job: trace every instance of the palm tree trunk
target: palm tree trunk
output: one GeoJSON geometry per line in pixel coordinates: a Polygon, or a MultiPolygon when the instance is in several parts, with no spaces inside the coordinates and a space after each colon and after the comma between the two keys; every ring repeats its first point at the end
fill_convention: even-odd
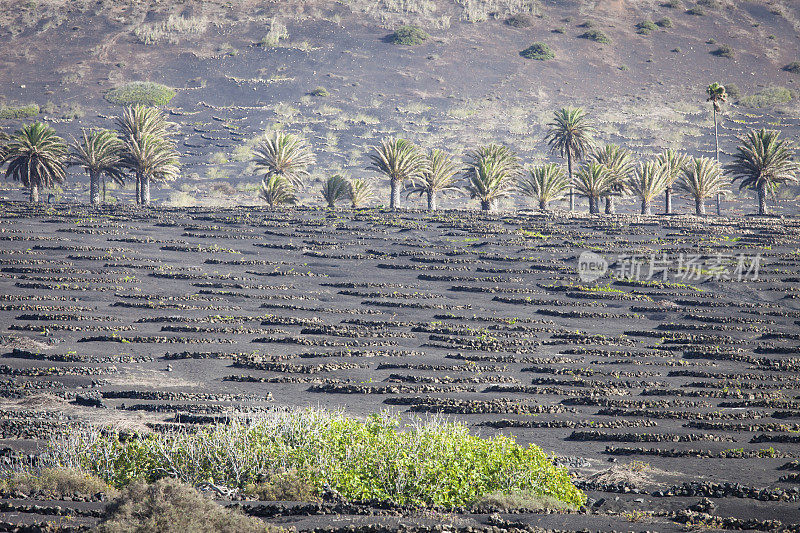
{"type": "MultiPolygon", "coordinates": [[[[715,135],[715,150],[716,160],[718,164],[720,159],[719,157],[720,153],[718,133],[717,106],[716,102],[713,102],[714,121],[715,135]]],[[[720,216],[721,214],[721,193],[717,193],[716,198],[716,205],[717,215],[720,216]]]]}
{"type": "Polygon", "coordinates": [[[105,174],[103,174],[102,179],[102,200],[105,205],[106,202],[106,179],[105,174]]]}
{"type": "Polygon", "coordinates": [[[641,210],[641,214],[646,215],[651,215],[651,204],[649,200],[642,199],[641,210]]]}
{"type": "Polygon", "coordinates": [[[143,175],[141,184],[142,194],[141,202],[143,206],[150,206],[150,177],[147,175],[143,175]]]}
{"type": "Polygon", "coordinates": [[[30,202],[33,203],[38,203],[39,201],[39,188],[37,184],[31,184],[30,189],[30,202]]]}
{"type": "Polygon", "coordinates": [[[722,195],[721,193],[717,193],[716,198],[716,207],[717,215],[720,216],[721,214],[721,203],[722,195]]]}
{"type": "Polygon", "coordinates": [[[672,214],[672,188],[668,186],[665,190],[665,214],[672,214]]]}
{"type": "Polygon", "coordinates": [[[547,202],[543,199],[540,198],[539,201],[539,207],[540,211],[545,212],[547,211],[547,202]]]}
{"type": "Polygon", "coordinates": [[[705,215],[706,213],[704,201],[702,198],[696,198],[696,215],[705,215]]]}
{"type": "Polygon", "coordinates": [[[492,200],[481,200],[481,210],[486,211],[488,212],[493,210],[493,204],[492,200]]]}
{"type": "Polygon", "coordinates": [[[589,212],[590,214],[594,214],[598,213],[597,202],[598,202],[598,198],[590,197],[588,198],[589,202],[589,212]]]}
{"type": "Polygon", "coordinates": [[[437,201],[436,192],[434,191],[427,191],[427,201],[428,209],[429,211],[433,211],[437,210],[437,201]]]}
{"type": "Polygon", "coordinates": [[[95,206],[100,203],[100,198],[99,183],[100,173],[92,171],[90,174],[90,201],[91,205],[95,206]]]}
{"type": "Polygon", "coordinates": [[[136,176],[136,203],[137,205],[141,203],[141,177],[139,173],[137,171],[136,176]]]}
{"type": "Polygon", "coordinates": [[[610,195],[606,197],[605,209],[605,213],[608,214],[615,214],[616,210],[615,203],[613,195],[610,195]]]}
{"type": "Polygon", "coordinates": [[[395,210],[398,208],[400,199],[400,181],[392,179],[390,182],[391,189],[390,206],[390,210],[395,210]]]}
{"type": "Polygon", "coordinates": [[[569,193],[569,208],[570,212],[573,212],[575,207],[574,198],[573,175],[571,150],[567,149],[567,157],[569,180],[570,184],[569,193]]]}
{"type": "Polygon", "coordinates": [[[768,215],[768,209],[766,201],[766,184],[762,182],[758,184],[757,188],[758,202],[758,215],[768,215]]]}

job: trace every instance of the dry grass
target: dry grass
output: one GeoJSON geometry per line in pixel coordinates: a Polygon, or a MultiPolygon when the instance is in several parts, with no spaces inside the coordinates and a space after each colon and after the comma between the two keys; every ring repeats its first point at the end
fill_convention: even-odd
{"type": "Polygon", "coordinates": [[[56,497],[67,495],[91,496],[101,492],[114,498],[119,492],[98,478],[89,474],[68,469],[47,468],[37,474],[29,473],[15,473],[4,479],[0,479],[0,492],[18,492],[26,494],[43,493],[56,497]]]}

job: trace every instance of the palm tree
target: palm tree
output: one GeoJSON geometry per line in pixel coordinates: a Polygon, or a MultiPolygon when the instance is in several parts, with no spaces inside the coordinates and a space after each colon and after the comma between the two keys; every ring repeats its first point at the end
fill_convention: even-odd
{"type": "Polygon", "coordinates": [[[322,186],[321,192],[329,208],[334,209],[337,201],[347,196],[349,184],[345,178],[338,174],[336,174],[325,181],[322,186]]]}
{"type": "Polygon", "coordinates": [[[105,177],[107,176],[118,183],[123,184],[125,175],[121,155],[122,146],[115,131],[102,129],[100,130],[82,131],[82,138],[80,142],[73,138],[71,164],[83,167],[90,178],[90,203],[97,206],[100,202],[100,178],[103,177],[103,189],[105,201],[105,177]]]}
{"type": "Polygon", "coordinates": [[[307,167],[315,162],[314,154],[303,139],[290,133],[276,131],[264,139],[254,150],[255,175],[261,175],[264,180],[274,175],[285,179],[292,188],[298,189],[303,187],[304,179],[308,174],[307,167]]]}
{"type": "Polygon", "coordinates": [[[425,159],[425,164],[421,176],[411,179],[411,187],[407,193],[409,197],[415,194],[426,195],[428,210],[434,212],[437,208],[437,194],[460,190],[456,185],[455,176],[458,172],[458,167],[448,154],[435,148],[429,152],[425,159]]]}
{"type": "Polygon", "coordinates": [[[289,181],[285,178],[276,174],[266,176],[263,180],[261,188],[259,192],[259,197],[267,202],[272,210],[278,205],[289,204],[295,204],[297,201],[293,187],[289,181]]]}
{"type": "Polygon", "coordinates": [[[668,180],[668,175],[664,167],[657,161],[649,161],[641,164],[634,170],[633,174],[628,183],[628,187],[641,201],[641,214],[646,215],[651,215],[651,204],[654,199],[665,190],[668,180]]]}
{"type": "Polygon", "coordinates": [[[30,188],[30,202],[34,203],[39,201],[39,189],[51,187],[56,184],[64,182],[65,176],[65,165],[68,152],[68,147],[52,128],[41,122],[37,122],[23,126],[11,139],[11,142],[6,146],[4,159],[9,163],[5,174],[6,178],[21,182],[24,186],[30,188]]]}
{"type": "MultiPolygon", "coordinates": [[[[590,149],[593,143],[593,137],[596,131],[582,108],[565,107],[555,112],[553,121],[547,125],[551,128],[545,138],[553,152],[558,151],[561,157],[567,157],[569,180],[573,184],[573,160],[580,161],[590,149]]],[[[569,199],[570,197],[570,211],[574,211],[574,191],[570,184],[569,199]]]]}
{"type": "Polygon", "coordinates": [[[672,149],[668,149],[657,156],[657,160],[664,170],[666,177],[666,186],[664,190],[665,198],[665,214],[672,214],[672,189],[675,182],[682,174],[684,169],[690,160],[689,156],[678,152],[672,149]]]}
{"type": "Polygon", "coordinates": [[[471,198],[478,198],[481,203],[481,209],[485,211],[495,211],[499,200],[510,195],[514,188],[514,180],[520,169],[519,159],[513,151],[503,145],[490,144],[468,153],[468,165],[466,170],[468,179],[466,189],[470,194],[471,198]]]}
{"type": "Polygon", "coordinates": [[[9,135],[3,131],[0,131],[0,167],[5,161],[7,149],[7,144],[10,139],[9,135]]]}
{"type": "MultiPolygon", "coordinates": [[[[718,131],[718,124],[717,115],[721,110],[721,105],[727,101],[727,93],[725,87],[716,82],[715,82],[707,87],[706,92],[708,96],[707,101],[712,103],[714,122],[715,146],[716,161],[719,163],[720,159],[720,153],[718,131]]],[[[720,191],[717,195],[717,215],[721,215],[721,198],[722,194],[720,191]]]]}
{"type": "Polygon", "coordinates": [[[752,130],[744,137],[740,139],[742,144],[738,147],[733,162],[728,165],[727,169],[733,176],[733,181],[740,180],[740,190],[746,188],[753,189],[757,192],[758,200],[758,215],[764,215],[768,214],[766,199],[767,190],[774,192],[778,185],[786,182],[797,181],[798,164],[792,160],[794,146],[790,141],[780,138],[780,131],[762,129],[758,131],[752,130]]]}
{"type": "Polygon", "coordinates": [[[626,188],[630,175],[633,170],[633,165],[630,151],[615,144],[610,144],[600,149],[593,150],[589,156],[589,160],[596,163],[604,166],[608,169],[611,182],[607,196],[605,210],[606,214],[614,214],[616,211],[614,201],[614,195],[622,195],[626,192],[626,188]]]}
{"type": "Polygon", "coordinates": [[[382,139],[380,147],[373,147],[373,152],[369,156],[372,163],[370,168],[386,176],[390,179],[391,194],[390,199],[390,209],[394,210],[399,207],[400,189],[405,181],[422,178],[425,167],[425,158],[412,142],[400,138],[382,139]]]}
{"type": "Polygon", "coordinates": [[[347,198],[350,200],[352,208],[355,209],[362,207],[365,203],[374,199],[375,197],[374,191],[370,183],[363,179],[353,179],[349,181],[347,192],[347,198]]]}
{"type": "Polygon", "coordinates": [[[706,199],[724,191],[726,180],[721,167],[717,161],[706,157],[694,158],[687,164],[682,177],[683,179],[678,184],[678,188],[688,193],[696,200],[696,215],[705,215],[705,199],[706,199]]]}
{"type": "Polygon", "coordinates": [[[155,108],[138,104],[124,109],[121,116],[117,118],[116,123],[122,146],[122,158],[123,166],[135,174],[136,180],[136,202],[140,204],[149,205],[150,199],[150,180],[163,175],[164,179],[177,175],[177,153],[174,149],[174,144],[168,131],[168,124],[163,113],[155,108]],[[141,159],[146,153],[154,160],[147,162],[141,159]],[[160,162],[163,169],[155,168],[153,162],[160,162]],[[145,173],[146,168],[151,171],[145,173]],[[145,136],[150,139],[145,141],[145,136]]]}
{"type": "Polygon", "coordinates": [[[519,191],[524,195],[532,198],[538,201],[540,211],[547,211],[547,204],[552,201],[557,200],[563,197],[565,192],[570,186],[570,182],[562,167],[552,163],[534,167],[531,171],[520,178],[517,185],[519,191]]]}
{"type": "Polygon", "coordinates": [[[589,210],[590,214],[599,214],[599,202],[600,198],[608,194],[613,184],[613,178],[608,168],[597,163],[590,163],[581,167],[574,178],[574,186],[577,190],[578,194],[587,198],[589,202],[589,210]]]}

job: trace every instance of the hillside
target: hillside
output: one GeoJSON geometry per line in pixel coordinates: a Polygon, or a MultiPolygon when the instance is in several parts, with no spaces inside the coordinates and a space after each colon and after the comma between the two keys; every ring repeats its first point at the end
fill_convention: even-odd
{"type": "MultiPolygon", "coordinates": [[[[0,128],[12,130],[30,115],[53,123],[61,135],[77,134],[81,127],[111,127],[120,107],[107,100],[108,91],[134,81],[153,81],[175,89],[177,94],[165,107],[180,129],[183,177],[155,192],[156,198],[178,205],[252,203],[257,180],[248,169],[249,149],[264,132],[277,127],[303,133],[316,149],[317,161],[305,202],[315,204],[319,180],[335,172],[378,178],[367,169],[366,152],[384,136],[400,134],[426,147],[439,147],[457,155],[486,142],[507,143],[530,164],[549,156],[542,136],[554,109],[566,105],[586,106],[599,125],[602,141],[621,143],[645,157],[670,146],[694,154],[711,154],[713,121],[703,90],[713,80],[727,85],[732,97],[722,119],[722,148],[729,153],[735,146],[735,136],[750,127],[778,127],[795,139],[800,131],[794,88],[800,75],[783,69],[800,58],[800,6],[787,0],[733,2],[725,0],[676,1],[386,0],[239,2],[205,1],[42,1],[25,3],[0,1],[0,99],[0,128]],[[386,36],[406,22],[423,27],[431,37],[416,47],[392,44],[386,36]],[[555,54],[552,60],[525,59],[518,53],[535,42],[547,43],[555,54]],[[599,31],[610,40],[606,45],[580,36],[599,31]]],[[[86,197],[87,180],[74,169],[65,197],[86,197]]],[[[736,212],[750,212],[750,199],[730,206],[736,212]]],[[[21,192],[5,184],[4,197],[21,198],[21,192]]],[[[443,206],[465,206],[464,198],[445,201],[443,206]]],[[[113,191],[126,202],[131,192],[113,191]]]]}

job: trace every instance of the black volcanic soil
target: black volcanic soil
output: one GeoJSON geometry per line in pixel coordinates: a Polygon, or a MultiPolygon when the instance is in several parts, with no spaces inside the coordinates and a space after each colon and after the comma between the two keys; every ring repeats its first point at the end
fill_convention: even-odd
{"type": "MultiPolygon", "coordinates": [[[[567,466],[590,499],[584,512],[567,514],[469,515],[416,512],[396,517],[352,507],[316,506],[311,517],[293,514],[292,507],[257,504],[248,511],[303,530],[361,524],[517,527],[508,522],[559,530],[681,531],[687,523],[727,529],[798,529],[800,520],[798,483],[786,480],[799,460],[798,257],[800,222],[797,218],[591,217],[520,215],[493,217],[465,211],[418,212],[228,209],[91,210],[71,203],[37,210],[20,203],[3,203],[0,239],[1,427],[5,454],[34,453],[39,442],[64,424],[84,420],[138,429],[209,422],[236,413],[290,406],[322,406],[361,416],[387,409],[404,417],[442,413],[463,421],[481,434],[504,433],[543,446],[567,466]],[[697,254],[706,265],[716,257],[761,256],[758,280],[708,280],[709,268],[695,281],[641,284],[610,276],[582,284],[576,271],[578,254],[594,249],[614,266],[624,255],[697,254]],[[687,511],[707,496],[709,516],[687,511]]],[[[40,502],[6,499],[2,521],[34,523],[53,519],[31,505],[100,509],[102,503],[40,502]]],[[[71,513],[81,524],[95,521],[88,513],[71,513]]]]}

